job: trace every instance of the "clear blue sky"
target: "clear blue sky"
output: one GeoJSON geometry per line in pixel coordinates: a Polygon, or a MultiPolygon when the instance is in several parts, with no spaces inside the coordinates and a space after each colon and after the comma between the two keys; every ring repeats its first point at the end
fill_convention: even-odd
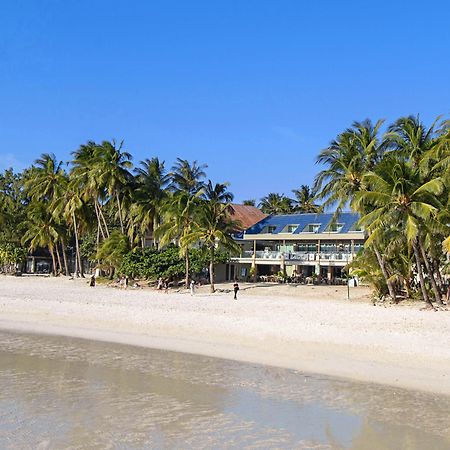
{"type": "Polygon", "coordinates": [[[237,199],[258,198],[272,191],[290,193],[291,189],[312,181],[317,170],[314,161],[318,151],[354,120],[386,118],[389,122],[401,115],[420,113],[427,123],[440,113],[448,115],[450,108],[450,7],[447,1],[303,1],[299,0],[145,1],[72,1],[19,0],[0,3],[0,170],[11,165],[18,169],[28,165],[43,152],[53,152],[61,159],[69,159],[70,152],[88,140],[124,139],[126,148],[138,160],[158,155],[170,166],[177,155],[209,164],[208,175],[215,181],[229,181],[237,199]]]}

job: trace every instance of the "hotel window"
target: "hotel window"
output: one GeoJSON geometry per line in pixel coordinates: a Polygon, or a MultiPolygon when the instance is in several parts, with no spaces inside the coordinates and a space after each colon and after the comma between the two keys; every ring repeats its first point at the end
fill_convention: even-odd
{"type": "Polygon", "coordinates": [[[298,224],[288,224],[283,230],[283,232],[288,233],[294,233],[297,228],[298,228],[298,224]]]}
{"type": "Polygon", "coordinates": [[[328,228],[328,232],[330,232],[337,233],[341,231],[344,225],[343,223],[333,223],[335,224],[330,224],[328,228]]]}
{"type": "Polygon", "coordinates": [[[318,233],[320,228],[320,224],[308,224],[304,229],[303,231],[306,232],[314,233],[318,233]]]}
{"type": "Polygon", "coordinates": [[[277,227],[275,226],[269,226],[267,227],[267,231],[270,235],[271,234],[275,233],[275,231],[277,227]]]}

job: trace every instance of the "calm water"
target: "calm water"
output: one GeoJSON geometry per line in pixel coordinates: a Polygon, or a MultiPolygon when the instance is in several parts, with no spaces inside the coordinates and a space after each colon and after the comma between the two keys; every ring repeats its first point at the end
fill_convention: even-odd
{"type": "Polygon", "coordinates": [[[427,449],[450,449],[450,398],[366,384],[306,375],[299,372],[205,357],[68,338],[0,332],[0,449],[126,449],[140,448],[163,449],[239,448],[363,449],[427,449]]]}

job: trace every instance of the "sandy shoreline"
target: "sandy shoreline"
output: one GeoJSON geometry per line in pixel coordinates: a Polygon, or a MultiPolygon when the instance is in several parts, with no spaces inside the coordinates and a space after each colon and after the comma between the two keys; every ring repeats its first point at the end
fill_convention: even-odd
{"type": "Polygon", "coordinates": [[[89,288],[85,282],[55,279],[0,277],[0,329],[55,334],[185,352],[264,364],[450,395],[450,312],[420,311],[421,304],[388,308],[372,306],[367,297],[368,291],[364,288],[352,289],[352,301],[345,300],[345,287],[300,287],[275,286],[241,290],[239,301],[233,301],[230,293],[208,294],[207,288],[203,288],[193,297],[185,293],[162,293],[151,290],[132,290],[126,291],[100,286],[89,288]]]}

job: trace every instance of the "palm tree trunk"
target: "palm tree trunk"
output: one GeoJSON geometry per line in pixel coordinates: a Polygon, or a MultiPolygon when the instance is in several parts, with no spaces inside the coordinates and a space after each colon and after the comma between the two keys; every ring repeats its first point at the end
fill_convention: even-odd
{"type": "Polygon", "coordinates": [[[381,270],[386,281],[390,296],[394,302],[398,302],[397,301],[395,290],[392,284],[392,282],[389,278],[389,275],[387,271],[384,259],[375,245],[373,245],[374,252],[375,254],[381,270]]]}
{"type": "Polygon", "coordinates": [[[97,203],[98,211],[101,218],[103,222],[105,228],[106,236],[107,237],[109,237],[110,236],[108,227],[104,216],[102,210],[100,203],[96,199],[97,203]]]}
{"type": "Polygon", "coordinates": [[[186,270],[185,279],[185,286],[187,290],[189,287],[189,267],[190,263],[189,258],[189,254],[188,250],[186,250],[185,261],[185,272],[186,270]]]}
{"type": "Polygon", "coordinates": [[[58,246],[58,242],[56,242],[55,249],[56,249],[56,253],[58,265],[58,276],[62,271],[62,267],[60,254],[58,246]]]}
{"type": "Polygon", "coordinates": [[[118,206],[119,217],[121,229],[122,234],[124,234],[124,228],[122,214],[121,206],[120,201],[119,194],[120,193],[116,192],[116,198],[118,206]]]}
{"type": "Polygon", "coordinates": [[[72,213],[72,217],[74,226],[75,244],[76,246],[76,265],[77,267],[76,274],[77,277],[79,273],[82,277],[84,277],[82,265],[81,260],[78,237],[78,233],[76,217],[74,213],[72,213]]]}
{"type": "Polygon", "coordinates": [[[437,258],[433,258],[433,262],[432,266],[435,274],[436,274],[436,280],[441,293],[445,294],[444,287],[444,283],[440,272],[439,261],[437,258]]]}
{"type": "Polygon", "coordinates": [[[423,259],[429,276],[433,291],[435,299],[438,304],[442,305],[442,300],[439,289],[436,283],[436,281],[434,277],[433,271],[428,259],[422,242],[420,238],[418,236],[417,240],[421,253],[423,259]]]}
{"type": "Polygon", "coordinates": [[[156,214],[154,214],[153,219],[153,223],[152,227],[153,227],[152,233],[153,241],[153,245],[157,250],[158,248],[158,243],[155,237],[155,232],[158,226],[158,219],[156,214]]]}
{"type": "Polygon", "coordinates": [[[415,257],[416,263],[419,279],[421,289],[423,298],[424,301],[431,306],[433,306],[428,296],[426,289],[423,273],[422,268],[419,251],[417,241],[417,237],[413,242],[413,244],[412,244],[415,257]]]}
{"type": "Polygon", "coordinates": [[[65,275],[68,276],[69,274],[67,258],[66,252],[65,243],[63,238],[61,238],[61,244],[63,259],[64,263],[64,267],[65,275]]]}
{"type": "Polygon", "coordinates": [[[211,293],[214,293],[215,291],[214,280],[214,248],[211,248],[210,251],[210,261],[209,265],[210,285],[210,289],[211,293]]]}
{"type": "Polygon", "coordinates": [[[56,277],[56,263],[54,251],[52,246],[50,246],[48,247],[52,258],[53,269],[53,273],[56,277]]]}
{"type": "MultiPolygon", "coordinates": [[[[105,240],[105,235],[103,229],[101,225],[101,221],[97,203],[97,201],[94,201],[95,212],[97,217],[98,226],[98,230],[97,233],[101,232],[103,240],[104,238],[105,240]]],[[[97,242],[97,248],[98,250],[99,237],[98,235],[97,242]]]]}

